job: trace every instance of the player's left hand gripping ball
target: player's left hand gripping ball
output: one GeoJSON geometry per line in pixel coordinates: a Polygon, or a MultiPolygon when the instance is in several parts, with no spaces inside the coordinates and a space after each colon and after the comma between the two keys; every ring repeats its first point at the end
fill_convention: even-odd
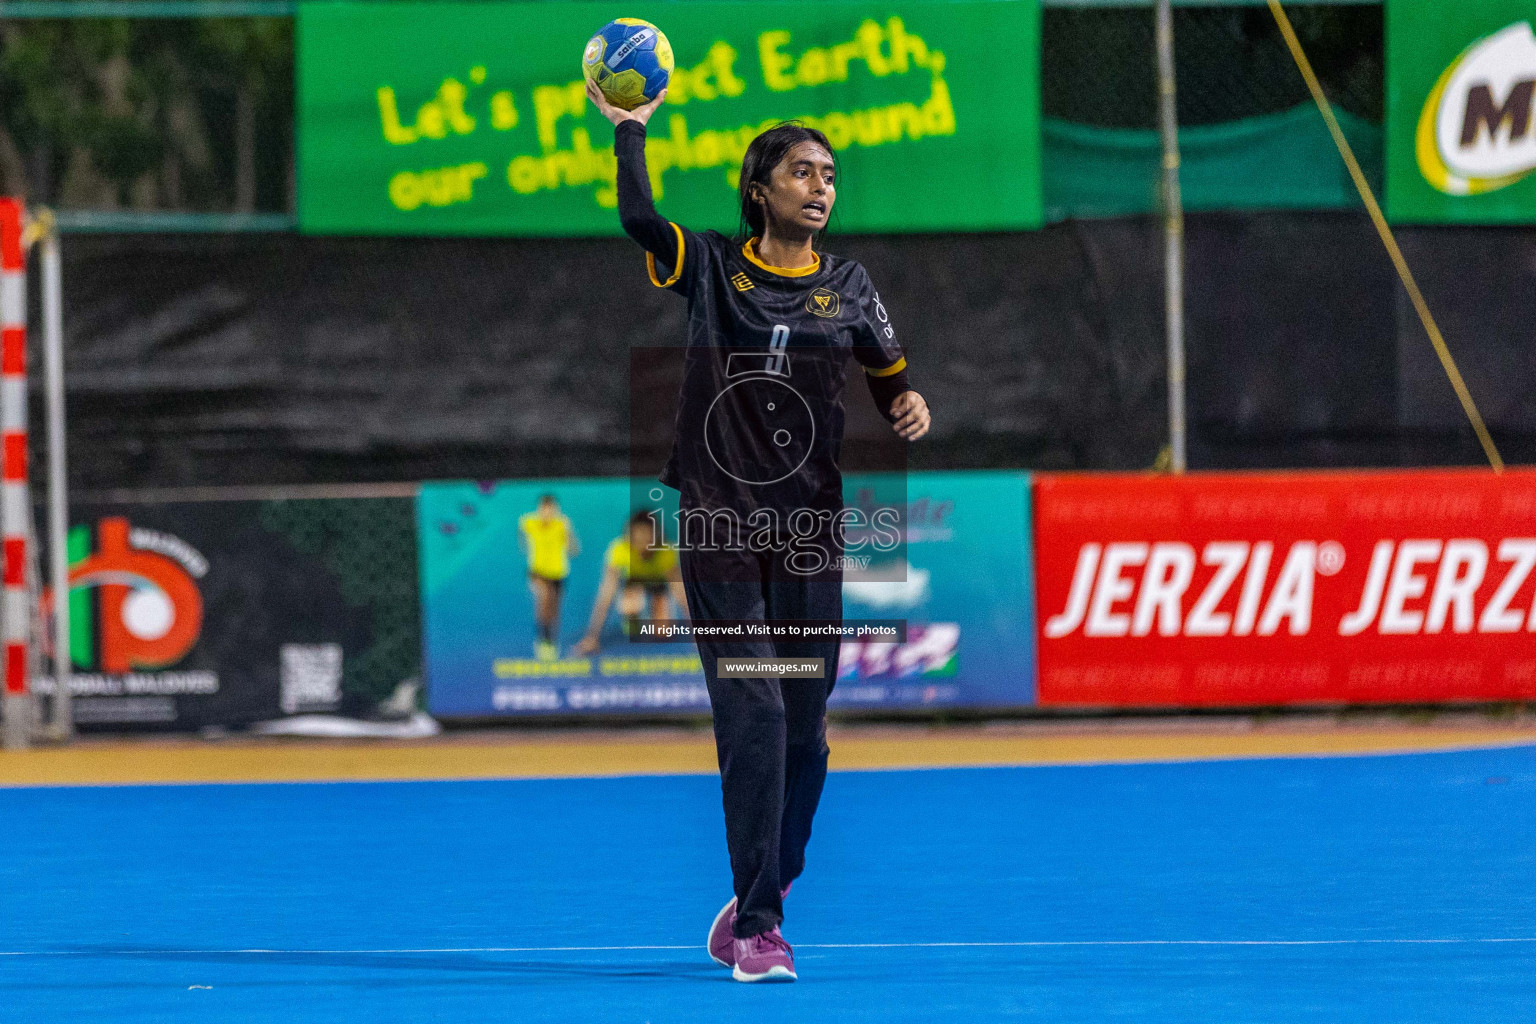
{"type": "Polygon", "coordinates": [[[673,51],[665,35],[654,24],[635,18],[619,18],[609,23],[590,39],[584,51],[582,64],[585,77],[597,86],[609,103],[624,110],[632,110],[656,98],[668,84],[674,64],[673,51]]]}

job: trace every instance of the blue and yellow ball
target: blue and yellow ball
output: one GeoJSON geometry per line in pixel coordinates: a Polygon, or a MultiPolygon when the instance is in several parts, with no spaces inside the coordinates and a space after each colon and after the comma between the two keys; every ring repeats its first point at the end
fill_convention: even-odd
{"type": "Polygon", "coordinates": [[[602,27],[588,42],[584,51],[582,64],[585,77],[594,82],[610,103],[625,110],[631,110],[654,99],[668,83],[674,64],[672,48],[665,35],[654,24],[635,18],[619,18],[602,27]]]}

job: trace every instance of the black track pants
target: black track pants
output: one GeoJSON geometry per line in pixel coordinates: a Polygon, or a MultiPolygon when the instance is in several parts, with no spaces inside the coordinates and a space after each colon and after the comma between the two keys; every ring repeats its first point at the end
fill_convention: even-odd
{"type": "MultiPolygon", "coordinates": [[[[726,834],[738,907],[734,935],[743,938],[771,930],[783,920],[781,893],[804,869],[804,853],[827,773],[826,703],[836,678],[839,641],[701,640],[697,642],[711,700],[726,824],[726,834]],[[716,660],[721,657],[824,658],[825,679],[718,678],[716,660]]],[[[785,572],[774,556],[743,552],[701,552],[683,550],[680,566],[692,619],[751,620],[820,619],[842,621],[841,572],[829,572],[809,579],[785,572]]]]}

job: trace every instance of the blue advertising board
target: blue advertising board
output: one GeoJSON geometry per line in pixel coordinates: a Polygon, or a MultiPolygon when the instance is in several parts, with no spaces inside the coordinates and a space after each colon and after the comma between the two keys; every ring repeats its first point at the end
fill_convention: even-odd
{"type": "MultiPolygon", "coordinates": [[[[693,643],[631,643],[613,602],[587,650],[582,644],[615,543],[622,544],[633,494],[629,479],[617,478],[428,483],[418,497],[425,657],[430,711],[442,718],[708,711],[708,696],[693,643]],[[524,523],[548,494],[569,526],[566,579],[553,591],[532,578],[524,523]],[[545,601],[543,613],[552,642],[540,642],[536,601],[545,601]]],[[[903,619],[909,624],[902,644],[844,642],[831,706],[846,709],[899,709],[1022,706],[1035,701],[1035,632],[1028,474],[1020,472],[911,473],[906,480],[905,573],[845,573],[844,600],[847,619],[903,619]]],[[[657,584],[644,595],[646,617],[683,614],[672,589],[657,584]]],[[[858,491],[858,477],[848,477],[848,489],[858,491]]]]}

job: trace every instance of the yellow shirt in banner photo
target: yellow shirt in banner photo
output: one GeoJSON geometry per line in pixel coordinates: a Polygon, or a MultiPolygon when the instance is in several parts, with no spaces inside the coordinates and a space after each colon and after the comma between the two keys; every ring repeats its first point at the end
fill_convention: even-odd
{"type": "Polygon", "coordinates": [[[663,583],[669,580],[678,563],[678,557],[675,548],[663,545],[650,550],[642,549],[637,556],[626,538],[621,536],[610,543],[605,556],[605,565],[620,570],[626,582],[643,583],[663,583]]]}
{"type": "Polygon", "coordinates": [[[568,555],[571,535],[571,528],[568,519],[562,515],[552,519],[546,519],[531,511],[519,517],[519,528],[526,541],[529,572],[546,580],[562,580],[569,576],[570,570],[568,555]]]}

